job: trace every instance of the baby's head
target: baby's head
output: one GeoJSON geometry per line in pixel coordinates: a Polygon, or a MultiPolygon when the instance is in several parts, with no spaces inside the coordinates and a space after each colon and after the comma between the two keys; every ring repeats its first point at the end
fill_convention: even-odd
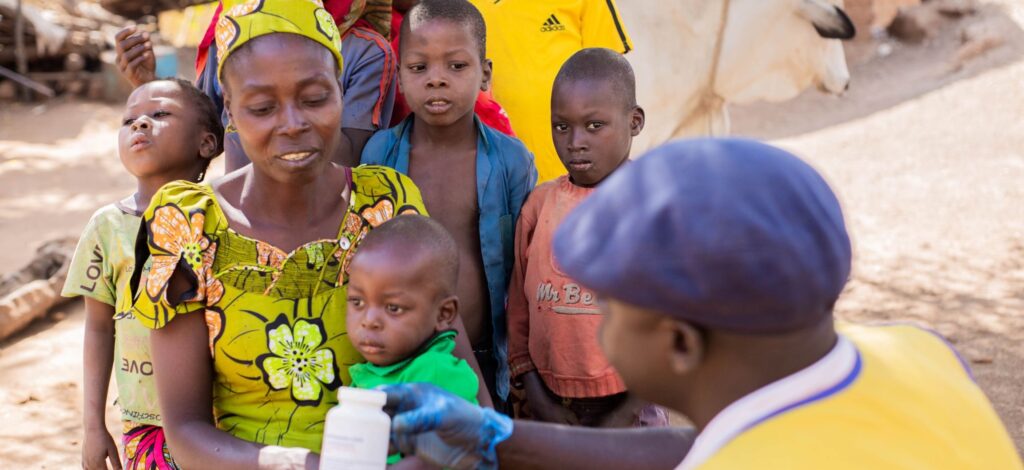
{"type": "Polygon", "coordinates": [[[119,156],[125,168],[138,179],[165,179],[169,181],[180,179],[198,181],[202,179],[211,160],[222,152],[224,130],[213,102],[187,80],[169,78],[155,80],[136,88],[128,98],[119,134],[119,156]]]}
{"type": "Polygon", "coordinates": [[[436,333],[450,328],[458,312],[458,300],[455,294],[458,272],[458,253],[454,238],[437,222],[421,215],[401,215],[372,230],[360,244],[349,268],[347,330],[352,343],[369,362],[381,366],[390,365],[410,357],[436,333]]]}
{"type": "Polygon", "coordinates": [[[428,125],[439,127],[449,126],[472,114],[478,92],[487,89],[491,74],[491,63],[486,58],[486,29],[482,15],[472,4],[465,0],[424,0],[410,10],[403,23],[400,38],[400,63],[399,78],[403,92],[410,107],[417,117],[428,125]]]}
{"type": "Polygon", "coordinates": [[[574,184],[587,187],[597,185],[628,159],[632,140],[644,128],[644,110],[636,104],[635,78],[628,61],[620,54],[610,49],[589,48],[578,51],[563,64],[554,82],[551,106],[552,135],[556,151],[574,184]]]}

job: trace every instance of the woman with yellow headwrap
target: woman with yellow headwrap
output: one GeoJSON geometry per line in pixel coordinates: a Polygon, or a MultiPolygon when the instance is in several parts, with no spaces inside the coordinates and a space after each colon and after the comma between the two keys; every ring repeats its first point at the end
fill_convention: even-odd
{"type": "MultiPolygon", "coordinates": [[[[333,17],[341,34],[341,53],[348,64],[339,79],[342,89],[344,106],[342,130],[347,145],[342,146],[336,159],[339,164],[356,165],[363,146],[373,132],[389,127],[397,92],[396,56],[389,44],[391,25],[392,0],[325,0],[322,5],[333,17]]],[[[129,26],[117,34],[118,64],[126,78],[136,86],[155,78],[152,47],[147,34],[129,26]]],[[[199,44],[196,63],[197,86],[213,99],[220,111],[223,107],[223,92],[217,79],[218,56],[214,42],[215,31],[223,10],[232,8],[239,0],[225,0],[218,7],[205,36],[199,44]]],[[[229,130],[226,137],[225,164],[229,172],[250,162],[238,142],[237,135],[229,130]]],[[[225,127],[229,125],[226,112],[222,114],[225,127]]]]}
{"type": "Polygon", "coordinates": [[[148,256],[153,264],[145,278],[136,275],[134,316],[151,331],[153,365],[168,441],[177,461],[185,468],[301,468],[317,464],[326,412],[337,403],[336,388],[349,382],[348,367],[363,360],[347,338],[345,327],[347,267],[356,247],[369,230],[401,213],[426,213],[418,189],[408,178],[383,167],[346,168],[331,162],[342,141],[340,125],[343,108],[337,76],[345,62],[339,50],[341,36],[330,14],[315,0],[251,0],[226,9],[217,24],[218,79],[223,87],[225,106],[251,164],[207,185],[177,182],[166,185],[153,198],[145,214],[136,255],[140,267],[148,256]]]}

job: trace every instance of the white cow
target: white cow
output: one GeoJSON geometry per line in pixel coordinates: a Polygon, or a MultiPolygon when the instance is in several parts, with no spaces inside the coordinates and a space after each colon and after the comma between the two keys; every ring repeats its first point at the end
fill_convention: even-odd
{"type": "Polygon", "coordinates": [[[828,92],[838,94],[846,90],[850,79],[840,39],[853,37],[854,27],[842,9],[842,0],[619,0],[620,13],[636,48],[626,55],[636,71],[638,102],[646,110],[646,127],[633,144],[634,155],[671,138],[700,135],[725,135],[730,131],[726,103],[747,103],[758,100],[781,101],[792,98],[811,85],[828,92]],[[723,20],[723,5],[729,8],[723,20]]]}

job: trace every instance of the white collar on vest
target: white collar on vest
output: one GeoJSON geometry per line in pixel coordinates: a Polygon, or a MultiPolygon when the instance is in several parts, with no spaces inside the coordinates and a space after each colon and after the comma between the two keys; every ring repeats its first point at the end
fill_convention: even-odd
{"type": "Polygon", "coordinates": [[[849,340],[840,335],[836,344],[830,352],[810,366],[761,388],[732,403],[716,415],[699,435],[683,461],[677,466],[675,470],[693,470],[700,466],[734,438],[749,429],[769,419],[796,408],[821,400],[838,392],[850,385],[860,373],[861,363],[859,352],[849,340]]]}

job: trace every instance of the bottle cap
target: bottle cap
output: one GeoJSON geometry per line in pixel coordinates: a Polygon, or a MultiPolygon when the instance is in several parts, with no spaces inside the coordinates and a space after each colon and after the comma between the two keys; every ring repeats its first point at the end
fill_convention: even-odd
{"type": "Polygon", "coordinates": [[[386,402],[387,396],[385,392],[376,390],[364,389],[343,386],[338,389],[338,401],[343,405],[354,402],[383,408],[386,402]]]}

